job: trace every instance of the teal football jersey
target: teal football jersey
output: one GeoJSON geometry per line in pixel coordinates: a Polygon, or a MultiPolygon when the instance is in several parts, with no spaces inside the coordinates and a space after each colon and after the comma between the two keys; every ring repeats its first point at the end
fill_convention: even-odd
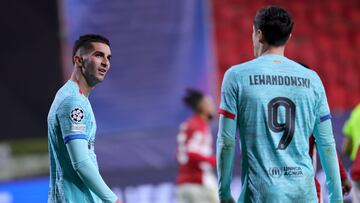
{"type": "Polygon", "coordinates": [[[88,98],[81,93],[77,84],[70,79],[57,93],[55,98],[51,106],[48,116],[48,140],[50,163],[50,185],[48,202],[55,203],[85,203],[102,202],[84,183],[74,169],[68,152],[66,147],[66,143],[73,139],[85,139],[88,143],[88,152],[94,165],[97,167],[97,162],[94,147],[96,127],[95,118],[90,104],[88,98]]]}
{"type": "MultiPolygon", "coordinates": [[[[314,171],[309,153],[309,137],[313,132],[315,125],[331,118],[323,84],[316,73],[283,56],[277,55],[264,55],[253,60],[233,67],[226,72],[222,86],[220,111],[225,117],[236,120],[236,124],[239,131],[242,154],[242,172],[243,188],[238,202],[318,202],[314,181],[314,171]]],[[[219,157],[224,157],[220,153],[219,157]]]]}

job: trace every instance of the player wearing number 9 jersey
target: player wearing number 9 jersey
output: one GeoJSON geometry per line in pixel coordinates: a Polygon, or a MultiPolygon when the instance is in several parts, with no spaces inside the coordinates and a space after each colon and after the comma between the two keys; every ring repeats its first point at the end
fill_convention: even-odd
{"type": "Polygon", "coordinates": [[[309,154],[309,137],[313,132],[316,139],[321,162],[327,177],[327,185],[329,189],[329,197],[331,202],[342,202],[342,192],[336,152],[331,123],[331,117],[324,88],[320,79],[316,73],[285,57],[284,52],[285,45],[290,35],[293,25],[290,15],[282,8],[270,6],[259,11],[255,16],[253,37],[255,60],[231,67],[225,74],[221,90],[220,118],[217,145],[217,162],[219,190],[219,195],[221,202],[233,202],[230,189],[235,148],[235,138],[236,130],[239,130],[242,152],[242,176],[243,186],[238,202],[285,202],[314,203],[318,202],[314,180],[314,172],[309,154]]]}

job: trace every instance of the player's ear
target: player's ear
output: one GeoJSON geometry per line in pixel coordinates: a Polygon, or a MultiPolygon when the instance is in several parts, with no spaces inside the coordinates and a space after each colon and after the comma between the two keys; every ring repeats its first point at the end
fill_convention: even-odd
{"type": "Polygon", "coordinates": [[[264,36],[261,30],[259,28],[256,32],[256,33],[258,37],[258,39],[260,43],[264,44],[265,42],[264,36]]]}
{"type": "Polygon", "coordinates": [[[82,67],[82,57],[78,56],[80,55],[75,55],[73,59],[74,63],[75,64],[79,67],[82,67]]]}

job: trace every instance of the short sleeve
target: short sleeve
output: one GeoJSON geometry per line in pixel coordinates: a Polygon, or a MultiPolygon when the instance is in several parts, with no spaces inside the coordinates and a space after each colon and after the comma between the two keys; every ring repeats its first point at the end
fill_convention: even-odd
{"type": "Polygon", "coordinates": [[[320,123],[332,118],[330,110],[327,99],[326,93],[323,85],[319,77],[319,82],[320,82],[318,90],[319,90],[318,94],[318,98],[316,112],[317,112],[316,121],[318,123],[320,123]]]}
{"type": "Polygon", "coordinates": [[[89,124],[88,122],[89,118],[89,112],[86,111],[86,107],[85,103],[81,98],[75,97],[67,97],[61,104],[58,108],[57,113],[57,118],[58,118],[62,134],[65,144],[69,142],[70,140],[75,139],[87,139],[86,131],[89,124]]]}
{"type": "Polygon", "coordinates": [[[235,73],[233,69],[229,69],[225,74],[222,82],[221,93],[221,100],[220,104],[219,113],[220,114],[231,119],[235,119],[238,112],[237,111],[238,90],[238,86],[236,82],[236,77],[235,73]]]}

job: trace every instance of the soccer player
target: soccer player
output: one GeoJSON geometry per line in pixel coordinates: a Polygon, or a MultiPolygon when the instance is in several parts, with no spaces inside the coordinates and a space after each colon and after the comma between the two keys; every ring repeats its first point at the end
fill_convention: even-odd
{"type": "Polygon", "coordinates": [[[343,132],[346,137],[345,138],[343,148],[344,146],[344,151],[348,156],[349,154],[350,158],[353,162],[351,168],[351,175],[354,187],[353,188],[352,192],[353,202],[356,203],[360,203],[360,152],[359,148],[360,138],[360,103],[352,112],[349,119],[345,122],[345,124],[343,128],[343,132]]]}
{"type": "Polygon", "coordinates": [[[337,159],[331,121],[331,116],[322,82],[316,73],[285,57],[284,53],[285,45],[289,38],[293,27],[292,19],[286,10],[275,6],[269,6],[258,11],[254,19],[253,32],[254,55],[256,59],[232,67],[225,73],[221,90],[221,96],[219,128],[217,144],[217,161],[219,192],[221,203],[234,202],[230,188],[235,148],[235,138],[236,130],[239,130],[242,153],[242,174],[243,186],[238,202],[285,202],[318,203],[314,180],[314,171],[309,153],[309,137],[313,132],[316,139],[321,162],[327,177],[327,185],[329,189],[329,197],[331,202],[342,202],[343,198],[338,164],[337,159]]]}
{"type": "Polygon", "coordinates": [[[100,175],[94,150],[96,127],[96,121],[88,97],[92,90],[98,83],[103,81],[110,66],[111,53],[109,40],[102,36],[90,34],[81,36],[74,44],[72,56],[74,67],[71,77],[57,93],[49,111],[48,118],[48,137],[50,164],[50,189],[48,199],[48,203],[98,203],[102,202],[107,203],[120,203],[117,197],[106,184],[100,175]]]}
{"type": "Polygon", "coordinates": [[[205,95],[199,91],[189,89],[183,100],[186,105],[192,109],[193,115],[184,122],[180,127],[180,131],[177,137],[177,158],[179,165],[179,172],[177,178],[177,185],[176,194],[178,203],[217,203],[218,201],[216,177],[214,173],[215,163],[216,159],[212,148],[213,140],[209,126],[209,122],[213,117],[215,111],[213,103],[210,97],[205,95]]]}

